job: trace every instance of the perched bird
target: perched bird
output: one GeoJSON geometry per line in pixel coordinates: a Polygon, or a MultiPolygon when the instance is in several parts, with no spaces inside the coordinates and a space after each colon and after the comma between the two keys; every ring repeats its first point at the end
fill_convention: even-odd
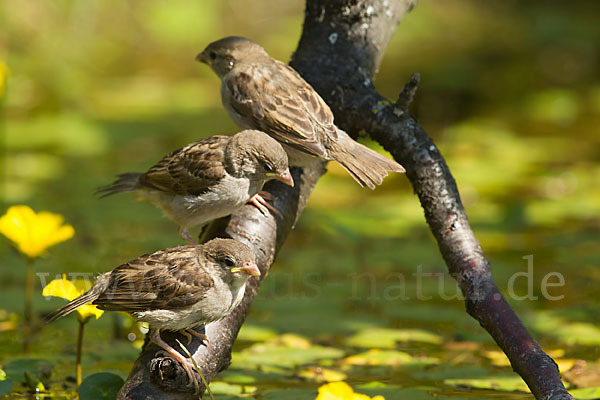
{"type": "Polygon", "coordinates": [[[295,70],[280,61],[272,59],[261,46],[248,39],[240,37],[227,37],[209,44],[195,59],[208,64],[222,81],[221,94],[223,104],[232,118],[242,128],[262,130],[283,144],[289,158],[289,166],[306,166],[315,160],[334,160],[341,164],[360,185],[374,189],[389,172],[405,172],[401,165],[356,142],[334,124],[333,113],[321,97],[295,70]]]}
{"type": "Polygon", "coordinates": [[[190,334],[207,338],[191,329],[196,326],[203,325],[222,319],[238,306],[243,297],[246,283],[250,276],[260,276],[253,251],[243,243],[230,239],[214,239],[201,245],[186,245],[174,247],[141,256],[99,276],[90,290],[70,302],[47,317],[46,321],[51,322],[72,312],[83,305],[91,303],[103,310],[128,312],[139,321],[146,322],[150,325],[149,338],[171,357],[181,363],[195,387],[199,386],[190,362],[161,338],[160,334],[162,330],[178,331],[190,338],[190,334]]]}
{"type": "Polygon", "coordinates": [[[233,136],[213,136],[188,145],[167,155],[145,173],[127,173],[120,175],[115,182],[97,190],[103,197],[127,191],[137,191],[142,197],[155,203],[172,219],[178,224],[181,236],[191,244],[196,244],[189,232],[191,228],[231,214],[247,202],[251,202],[266,214],[267,208],[278,214],[278,210],[266,202],[265,198],[271,200],[267,192],[259,194],[265,182],[271,179],[276,179],[293,187],[294,183],[288,168],[288,158],[281,145],[265,133],[254,130],[245,130],[233,136]]]}

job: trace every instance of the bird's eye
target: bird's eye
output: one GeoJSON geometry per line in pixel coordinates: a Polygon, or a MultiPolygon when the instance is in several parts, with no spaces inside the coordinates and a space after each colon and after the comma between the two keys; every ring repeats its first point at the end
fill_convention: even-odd
{"type": "Polygon", "coordinates": [[[226,257],[224,260],[225,265],[230,268],[234,267],[235,265],[235,261],[230,257],[226,257]]]}
{"type": "Polygon", "coordinates": [[[274,168],[272,164],[268,162],[264,162],[263,164],[263,168],[264,168],[266,172],[271,173],[275,172],[274,171],[274,168]]]}
{"type": "Polygon", "coordinates": [[[211,60],[215,60],[217,56],[216,52],[214,51],[210,51],[209,53],[209,57],[211,60]]]}

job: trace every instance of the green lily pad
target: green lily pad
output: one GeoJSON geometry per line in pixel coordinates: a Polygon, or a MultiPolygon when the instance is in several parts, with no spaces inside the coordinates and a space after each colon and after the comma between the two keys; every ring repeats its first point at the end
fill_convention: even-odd
{"type": "Polygon", "coordinates": [[[261,400],[303,400],[312,399],[316,398],[317,394],[317,390],[293,389],[283,389],[281,390],[270,390],[265,392],[260,396],[261,400]]]}
{"type": "Polygon", "coordinates": [[[120,389],[124,385],[124,381],[119,375],[103,372],[105,373],[99,373],[88,376],[82,383],[79,388],[78,392],[80,400],[111,400],[115,399],[120,389]]]}
{"type": "Polygon", "coordinates": [[[232,362],[236,367],[245,368],[259,368],[263,369],[266,367],[291,368],[300,365],[312,363],[322,359],[333,359],[343,357],[344,351],[340,349],[315,345],[311,345],[306,339],[296,340],[301,337],[293,335],[285,335],[276,341],[271,341],[264,343],[258,343],[232,355],[232,362]]]}
{"type": "Polygon", "coordinates": [[[9,379],[5,379],[7,380],[1,380],[0,383],[0,396],[3,396],[9,393],[12,389],[13,385],[13,381],[9,379]]]}
{"type": "Polygon", "coordinates": [[[482,389],[486,389],[504,391],[512,391],[529,392],[529,389],[520,376],[512,375],[510,376],[497,376],[480,378],[470,379],[445,379],[444,383],[450,386],[459,387],[464,387],[482,389]]]}
{"type": "Polygon", "coordinates": [[[221,381],[210,382],[210,388],[213,394],[232,395],[236,395],[255,392],[258,389],[254,386],[245,386],[234,384],[229,383],[221,381]]]}
{"type": "Polygon", "coordinates": [[[402,387],[394,385],[388,385],[381,382],[371,382],[364,385],[358,385],[356,388],[356,392],[365,394],[371,397],[379,395],[383,396],[387,400],[404,400],[408,399],[413,400],[430,400],[438,397],[439,389],[431,387],[404,389],[402,387]]]}
{"type": "Polygon", "coordinates": [[[227,370],[219,374],[219,378],[227,382],[239,384],[248,384],[256,382],[257,378],[251,375],[236,371],[231,371],[227,370]]]}
{"type": "Polygon", "coordinates": [[[345,342],[346,345],[355,347],[374,348],[395,348],[397,342],[405,342],[412,341],[435,344],[442,343],[442,337],[438,335],[422,330],[416,329],[403,329],[367,328],[348,338],[345,342]]]}
{"type": "Polygon", "coordinates": [[[10,362],[4,366],[4,370],[8,379],[17,382],[26,382],[26,373],[30,373],[30,380],[33,378],[39,380],[42,375],[50,376],[51,370],[51,365],[49,361],[41,359],[18,359],[10,362]]]}
{"type": "Polygon", "coordinates": [[[592,387],[576,389],[570,390],[570,394],[577,400],[591,400],[600,398],[600,386],[595,386],[597,387],[592,387]]]}
{"type": "Polygon", "coordinates": [[[540,312],[529,318],[529,321],[535,329],[545,334],[555,337],[569,345],[575,345],[577,344],[591,346],[596,346],[600,345],[600,328],[590,323],[582,322],[572,322],[564,318],[555,315],[551,312],[540,312]]]}
{"type": "Polygon", "coordinates": [[[411,370],[410,375],[418,379],[430,380],[438,382],[443,380],[456,379],[478,378],[487,376],[491,373],[489,369],[481,366],[473,365],[455,365],[441,364],[431,368],[426,369],[428,370],[412,371],[411,370]]]}
{"type": "Polygon", "coordinates": [[[240,330],[238,334],[238,340],[255,341],[255,342],[268,340],[273,338],[277,336],[276,331],[268,328],[255,325],[248,324],[244,324],[240,330]]]}
{"type": "Polygon", "coordinates": [[[372,349],[366,352],[350,356],[344,359],[344,363],[351,365],[364,366],[404,366],[408,365],[415,366],[419,366],[434,365],[439,363],[439,359],[428,357],[415,357],[405,352],[389,350],[372,349]]]}
{"type": "Polygon", "coordinates": [[[298,377],[311,381],[320,382],[331,382],[342,381],[347,379],[347,375],[345,373],[332,369],[326,368],[319,366],[312,366],[299,371],[297,374],[298,377]]]}

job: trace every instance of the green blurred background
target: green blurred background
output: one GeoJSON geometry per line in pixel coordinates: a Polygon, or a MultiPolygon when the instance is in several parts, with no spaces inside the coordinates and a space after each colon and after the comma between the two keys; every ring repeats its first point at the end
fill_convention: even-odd
{"type": "MultiPolygon", "coordinates": [[[[505,292],[512,275],[528,271],[524,256],[533,255],[532,295],[538,300],[509,299],[545,349],[557,351],[566,377],[575,387],[600,386],[600,342],[598,286],[600,282],[600,78],[600,2],[510,1],[423,0],[403,19],[385,55],[375,86],[393,100],[412,72],[421,73],[421,85],[412,110],[442,151],[456,179],[473,228],[493,266],[494,277],[505,292]],[[565,287],[547,289],[552,296],[565,296],[562,300],[545,300],[540,282],[551,271],[564,275],[565,287]],[[585,383],[573,377],[592,375],[585,383]]],[[[303,20],[303,1],[158,1],[62,1],[0,2],[0,61],[8,67],[7,86],[1,106],[1,211],[16,203],[63,214],[76,230],[75,238],[50,250],[49,256],[36,264],[37,271],[55,274],[75,272],[100,273],[144,253],[182,243],[175,226],[150,204],[135,202],[129,193],[99,201],[93,194],[96,187],[110,183],[118,172],[144,171],[169,151],[209,135],[234,133],[238,130],[221,107],[218,78],[193,58],[208,42],[227,35],[244,35],[262,44],[273,57],[287,61],[297,45],[303,20]]],[[[314,399],[324,370],[338,373],[361,392],[396,398],[525,398],[509,367],[493,359],[494,342],[465,312],[456,290],[424,221],[422,210],[405,176],[390,176],[377,191],[361,190],[341,168],[331,163],[263,286],[236,347],[232,366],[215,389],[224,399],[243,390],[264,399],[314,399]],[[492,390],[463,388],[479,384],[451,379],[476,378],[485,385],[489,377],[502,377],[517,387],[496,384],[492,390]],[[415,277],[417,270],[432,276],[415,277]]],[[[87,325],[83,375],[107,370],[125,377],[138,351],[139,341],[127,340],[127,333],[141,337],[138,328],[121,315],[107,315],[87,325]]],[[[5,366],[19,358],[24,268],[20,257],[3,238],[0,242],[0,316],[6,324],[0,323],[0,363],[5,366]]],[[[32,355],[52,364],[50,383],[57,396],[73,396],[74,316],[37,331],[32,355]]],[[[35,308],[40,315],[65,303],[59,299],[45,300],[37,282],[35,308]]],[[[516,279],[516,293],[524,297],[529,289],[525,277],[516,279]]]]}

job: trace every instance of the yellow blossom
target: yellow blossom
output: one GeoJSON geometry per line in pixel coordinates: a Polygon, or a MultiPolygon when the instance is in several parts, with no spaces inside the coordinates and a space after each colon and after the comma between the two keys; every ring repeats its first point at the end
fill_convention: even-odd
{"type": "Polygon", "coordinates": [[[6,90],[6,85],[7,79],[9,72],[9,70],[5,63],[0,60],[0,100],[4,97],[6,90]]]}
{"type": "Polygon", "coordinates": [[[9,208],[7,212],[0,219],[0,232],[12,241],[20,252],[30,258],[36,258],[43,254],[46,249],[54,245],[67,240],[74,236],[74,228],[70,225],[63,225],[64,219],[62,215],[44,211],[36,213],[29,207],[25,205],[16,205],[9,208]]]}
{"type": "Polygon", "coordinates": [[[376,396],[372,398],[367,395],[355,393],[351,386],[344,382],[335,382],[327,384],[320,386],[317,393],[319,393],[316,400],[385,400],[383,396],[376,396]]]}
{"type": "MultiPolygon", "coordinates": [[[[63,275],[62,279],[56,279],[47,284],[44,288],[42,294],[44,296],[50,296],[59,297],[70,301],[76,298],[85,292],[90,286],[90,282],[85,280],[78,280],[74,282],[67,280],[65,275],[63,275]]],[[[87,304],[77,309],[81,321],[86,322],[90,317],[95,316],[97,320],[103,313],[103,310],[98,309],[95,305],[87,304]]]]}

